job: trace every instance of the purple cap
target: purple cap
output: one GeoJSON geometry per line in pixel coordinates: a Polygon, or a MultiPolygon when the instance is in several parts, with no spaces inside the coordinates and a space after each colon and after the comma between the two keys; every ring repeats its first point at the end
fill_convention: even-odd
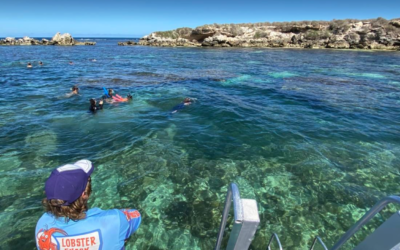
{"type": "Polygon", "coordinates": [[[69,205],[79,198],[82,194],[86,188],[87,183],[90,176],[94,169],[94,167],[90,160],[80,160],[73,164],[67,164],[59,167],[52,171],[51,175],[50,175],[45,184],[45,188],[46,196],[48,200],[53,199],[58,199],[66,201],[63,205],[69,205]]]}

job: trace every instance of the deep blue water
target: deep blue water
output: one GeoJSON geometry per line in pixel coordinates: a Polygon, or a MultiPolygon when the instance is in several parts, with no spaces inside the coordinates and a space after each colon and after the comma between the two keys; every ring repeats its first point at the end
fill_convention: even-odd
{"type": "MultiPolygon", "coordinates": [[[[127,249],[212,249],[215,242],[228,183],[237,182],[244,198],[254,198],[258,201],[261,224],[250,249],[265,249],[268,237],[273,232],[278,233],[285,249],[306,249],[317,234],[330,246],[381,197],[400,193],[400,53],[355,51],[274,49],[231,49],[120,47],[116,43],[127,39],[95,39],[98,45],[72,47],[38,46],[0,47],[0,156],[0,249],[35,249],[34,226],[43,212],[40,202],[43,197],[44,182],[54,167],[84,158],[92,160],[96,167],[92,180],[94,192],[89,204],[103,209],[132,207],[140,210],[143,217],[142,227],[128,242],[127,249]],[[112,88],[123,97],[130,93],[134,96],[132,103],[105,104],[105,109],[94,115],[88,112],[90,98],[101,98],[103,87],[112,88]],[[195,98],[195,103],[174,114],[169,112],[186,97],[195,98]],[[66,94],[75,83],[80,87],[80,95],[67,98],[66,94]],[[33,62],[33,69],[26,68],[27,62],[33,62]]],[[[348,248],[363,238],[369,227],[348,244],[348,248]]],[[[382,215],[371,227],[384,220],[382,215]]]]}

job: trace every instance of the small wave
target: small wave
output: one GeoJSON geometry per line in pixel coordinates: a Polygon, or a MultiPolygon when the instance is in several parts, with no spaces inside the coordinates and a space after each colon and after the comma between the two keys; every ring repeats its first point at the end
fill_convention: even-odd
{"type": "Polygon", "coordinates": [[[293,73],[286,71],[282,71],[284,72],[279,72],[269,73],[268,75],[274,78],[288,78],[298,76],[298,74],[293,73]]]}
{"type": "Polygon", "coordinates": [[[386,77],[380,74],[374,73],[347,73],[347,75],[352,76],[360,77],[373,78],[378,79],[382,79],[386,78],[386,77]]]}
{"type": "Polygon", "coordinates": [[[234,78],[232,78],[224,81],[224,80],[219,81],[223,84],[221,85],[226,85],[239,84],[252,78],[252,76],[248,75],[244,74],[246,75],[242,75],[234,78]]]}

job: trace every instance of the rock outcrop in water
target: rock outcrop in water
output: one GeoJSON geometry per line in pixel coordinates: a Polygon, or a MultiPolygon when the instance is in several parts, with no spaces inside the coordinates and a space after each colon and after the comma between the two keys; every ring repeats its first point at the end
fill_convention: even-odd
{"type": "Polygon", "coordinates": [[[0,40],[0,45],[59,45],[64,46],[85,45],[94,45],[97,43],[95,42],[79,42],[74,39],[69,33],[62,34],[58,33],[54,35],[52,39],[50,41],[46,39],[38,40],[31,38],[26,36],[20,39],[16,39],[11,37],[8,37],[2,40],[0,40]]]}
{"type": "Polygon", "coordinates": [[[322,48],[345,49],[367,49],[400,50],[400,19],[387,20],[382,18],[367,20],[334,20],[329,22],[323,21],[314,21],[271,23],[235,24],[227,24],[221,25],[217,24],[200,26],[194,29],[188,28],[182,28],[170,31],[160,32],[154,32],[142,38],[137,42],[130,41],[121,43],[118,45],[141,45],[154,46],[217,47],[275,47],[298,48],[322,48]]]}

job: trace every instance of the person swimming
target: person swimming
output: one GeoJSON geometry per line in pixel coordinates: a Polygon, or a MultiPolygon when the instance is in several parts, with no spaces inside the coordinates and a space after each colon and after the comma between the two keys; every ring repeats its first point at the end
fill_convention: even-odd
{"type": "Polygon", "coordinates": [[[114,96],[112,96],[113,102],[127,102],[133,99],[132,95],[130,94],[128,94],[126,98],[123,98],[117,94],[114,96]]]}
{"type": "Polygon", "coordinates": [[[68,63],[71,65],[75,64],[71,61],[68,63]]]}
{"type": "Polygon", "coordinates": [[[67,97],[70,97],[74,95],[78,95],[79,93],[79,89],[77,85],[75,85],[71,88],[71,92],[66,94],[67,97]]]}
{"type": "Polygon", "coordinates": [[[43,65],[42,61],[39,61],[39,65],[42,66],[43,66],[43,65]]]}
{"type": "Polygon", "coordinates": [[[175,113],[189,105],[192,104],[192,99],[190,98],[185,98],[183,102],[179,104],[174,107],[173,108],[171,113],[175,113]]]}
{"type": "Polygon", "coordinates": [[[109,103],[113,103],[114,101],[114,94],[115,94],[114,90],[110,88],[111,89],[107,89],[103,87],[104,92],[104,96],[103,94],[102,99],[109,103]]]}
{"type": "Polygon", "coordinates": [[[114,90],[110,88],[110,89],[107,90],[107,89],[103,87],[104,93],[104,94],[102,97],[102,99],[109,103],[122,102],[126,102],[132,100],[133,98],[131,94],[128,94],[126,98],[121,97],[120,95],[116,94],[114,90]]]}
{"type": "Polygon", "coordinates": [[[32,64],[29,62],[28,61],[27,68],[32,68],[32,64]]]}
{"type": "Polygon", "coordinates": [[[98,111],[98,110],[102,110],[103,108],[103,100],[100,100],[97,106],[97,102],[96,99],[92,98],[91,100],[90,98],[90,108],[89,110],[94,113],[98,111]]]}

